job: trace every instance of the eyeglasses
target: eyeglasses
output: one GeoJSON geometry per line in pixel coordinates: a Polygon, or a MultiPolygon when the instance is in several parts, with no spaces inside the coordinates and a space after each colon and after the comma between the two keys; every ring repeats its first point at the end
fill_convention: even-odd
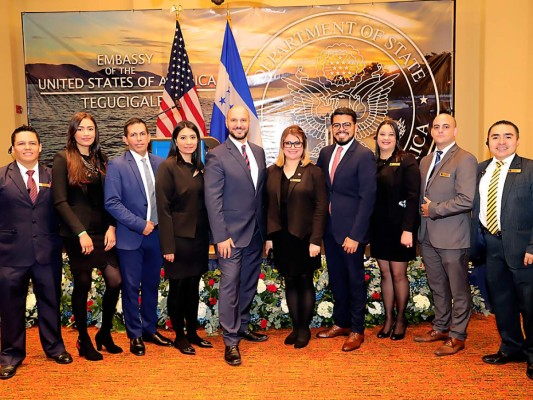
{"type": "Polygon", "coordinates": [[[350,122],[347,122],[343,123],[334,123],[331,125],[334,130],[338,130],[342,127],[341,126],[345,129],[350,129],[353,125],[354,124],[350,122]]]}
{"type": "Polygon", "coordinates": [[[290,141],[284,141],[283,143],[283,147],[286,148],[290,148],[292,147],[297,148],[302,148],[303,144],[303,142],[299,141],[292,142],[290,141]]]}

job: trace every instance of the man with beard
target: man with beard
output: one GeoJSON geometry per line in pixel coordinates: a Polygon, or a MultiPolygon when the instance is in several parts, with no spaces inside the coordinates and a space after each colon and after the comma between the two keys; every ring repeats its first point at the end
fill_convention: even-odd
{"type": "Polygon", "coordinates": [[[219,293],[219,312],[225,345],[225,360],[229,365],[236,366],[242,364],[238,345],[241,339],[256,342],[266,341],[268,336],[253,332],[249,328],[251,304],[255,294],[262,260],[262,252],[265,234],[263,202],[263,191],[266,174],[266,166],[264,150],[260,147],[247,141],[249,126],[249,114],[247,109],[241,106],[235,106],[228,111],[226,123],[230,135],[224,143],[210,151],[206,156],[205,181],[205,196],[210,225],[218,257],[218,262],[221,275],[219,293]]]}
{"type": "Polygon", "coordinates": [[[368,240],[368,229],[375,201],[376,189],[376,162],[372,152],[358,143],[354,138],[357,128],[356,112],[348,108],[338,108],[331,114],[331,129],[335,143],[322,149],[316,164],[324,171],[329,197],[329,214],[324,241],[328,271],[334,299],[333,319],[335,324],[330,328],[317,333],[317,338],[331,338],[339,336],[348,336],[342,348],[346,352],[358,349],[364,340],[364,318],[366,303],[366,291],[363,260],[366,244],[368,240]]]}

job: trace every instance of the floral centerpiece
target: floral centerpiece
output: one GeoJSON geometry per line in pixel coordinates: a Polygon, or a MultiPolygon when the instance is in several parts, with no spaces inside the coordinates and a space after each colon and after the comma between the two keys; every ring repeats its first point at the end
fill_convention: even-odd
{"type": "MultiPolygon", "coordinates": [[[[254,329],[285,328],[291,327],[285,295],[284,283],[274,265],[268,260],[264,260],[258,282],[257,291],[251,307],[251,324],[254,329]]],[[[434,315],[432,298],[423,263],[418,258],[409,263],[407,273],[410,286],[410,295],[406,315],[410,325],[431,319],[434,315]]],[[[208,334],[216,334],[219,330],[218,300],[220,279],[220,272],[213,267],[200,281],[199,290],[200,298],[198,312],[198,323],[204,327],[208,334]]],[[[380,272],[375,259],[369,258],[365,260],[365,279],[367,287],[367,312],[365,316],[365,324],[368,328],[384,322],[384,310],[381,297],[380,272]]],[[[315,272],[314,281],[316,293],[316,307],[311,327],[331,326],[334,300],[328,282],[328,271],[323,257],[322,267],[315,272]]],[[[88,314],[88,323],[99,326],[101,322],[102,300],[105,284],[98,270],[93,271],[93,281],[87,304],[88,314]]],[[[63,265],[61,308],[62,325],[71,326],[74,322],[71,310],[71,297],[73,284],[67,256],[64,256],[63,265]]],[[[172,328],[167,312],[168,280],[166,280],[162,269],[159,290],[158,313],[159,325],[168,329],[172,328]]],[[[32,326],[38,318],[35,297],[30,286],[26,307],[27,326],[32,326]]],[[[472,311],[489,315],[477,286],[471,285],[472,303],[472,311]]],[[[124,325],[121,303],[119,299],[114,324],[116,330],[124,330],[124,325]]]]}

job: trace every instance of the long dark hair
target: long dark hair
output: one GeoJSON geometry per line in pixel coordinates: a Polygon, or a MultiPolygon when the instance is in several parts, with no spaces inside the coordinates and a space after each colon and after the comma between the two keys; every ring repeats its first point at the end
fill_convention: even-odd
{"type": "Polygon", "coordinates": [[[375,153],[376,161],[379,161],[381,152],[379,147],[377,143],[378,134],[381,128],[385,125],[392,127],[395,133],[396,141],[395,147],[391,156],[394,161],[399,161],[401,156],[401,155],[405,153],[400,147],[400,138],[399,129],[397,123],[393,119],[387,118],[381,122],[378,127],[375,134],[374,138],[376,142],[375,149],[375,153]]]}
{"type": "Polygon", "coordinates": [[[101,149],[99,139],[99,131],[95,120],[91,114],[84,112],[77,112],[72,118],[69,124],[67,134],[66,155],[68,176],[69,184],[75,186],[80,186],[89,181],[89,170],[85,165],[76,143],[75,135],[80,124],[83,119],[88,119],[92,121],[95,128],[95,139],[89,150],[89,162],[93,165],[94,169],[104,175],[106,174],[107,164],[107,158],[101,149]]]}
{"type": "Polygon", "coordinates": [[[183,158],[176,145],[176,141],[179,134],[183,129],[188,128],[194,131],[196,135],[197,139],[197,146],[196,150],[192,155],[192,165],[199,171],[203,170],[204,166],[201,160],[201,139],[199,130],[197,126],[193,123],[189,121],[180,121],[174,129],[172,133],[172,139],[171,144],[167,158],[175,157],[178,163],[185,163],[185,160],[183,158]]]}

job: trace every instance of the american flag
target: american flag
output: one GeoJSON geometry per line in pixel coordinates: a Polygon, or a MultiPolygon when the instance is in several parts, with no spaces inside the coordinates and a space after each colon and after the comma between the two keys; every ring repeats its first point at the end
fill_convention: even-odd
{"type": "Polygon", "coordinates": [[[170,137],[174,128],[180,120],[185,120],[190,121],[196,124],[205,137],[206,131],[204,119],[190,66],[189,59],[185,48],[185,44],[179,23],[176,19],[176,25],[175,34],[170,57],[167,78],[162,98],[160,104],[156,135],[158,137],[170,137]]]}

